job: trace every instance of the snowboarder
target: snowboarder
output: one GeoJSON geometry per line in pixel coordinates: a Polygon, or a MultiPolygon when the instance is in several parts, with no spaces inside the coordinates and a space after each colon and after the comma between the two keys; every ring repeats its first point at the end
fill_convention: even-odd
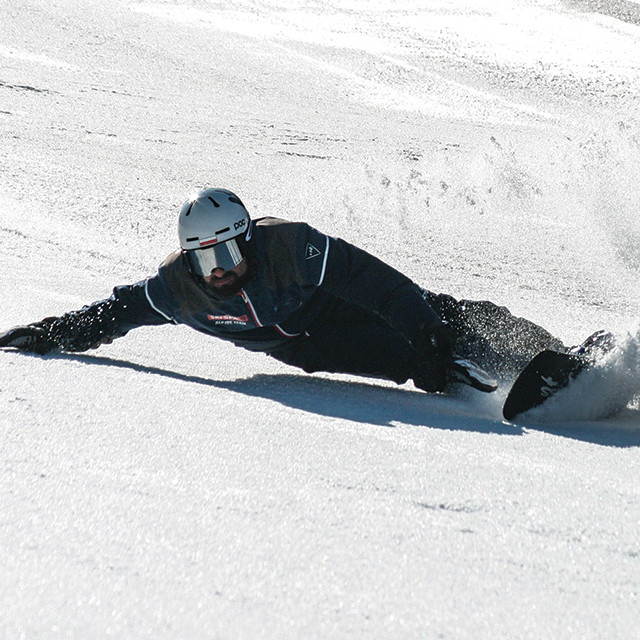
{"type": "Polygon", "coordinates": [[[387,378],[399,384],[412,380],[417,387],[428,392],[440,392],[452,382],[463,382],[489,392],[496,386],[462,358],[473,361],[496,377],[513,377],[542,349],[566,350],[563,344],[542,328],[490,302],[460,301],[450,296],[424,290],[400,272],[350,243],[325,235],[306,224],[269,217],[252,220],[238,196],[224,189],[208,188],[181,206],[178,224],[180,247],[163,262],[155,275],[137,283],[116,287],[110,297],[68,313],[11,329],[0,335],[0,345],[38,354],[85,351],[109,342],[142,325],[183,324],[252,351],[263,352],[278,360],[309,372],[321,371],[387,378]]]}

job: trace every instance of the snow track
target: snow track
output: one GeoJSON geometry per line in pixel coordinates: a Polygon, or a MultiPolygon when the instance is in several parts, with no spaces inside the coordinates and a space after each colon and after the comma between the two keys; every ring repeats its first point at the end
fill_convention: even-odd
{"type": "MultiPolygon", "coordinates": [[[[177,207],[192,191],[208,185],[237,190],[253,214],[301,219],[379,255],[427,288],[471,299],[489,298],[545,326],[570,344],[603,327],[626,337],[599,378],[615,390],[638,378],[637,352],[640,140],[637,2],[528,0],[412,2],[290,2],[241,0],[231,8],[206,0],[89,0],[80,6],[36,0],[0,5],[0,329],[70,310],[109,295],[113,286],[142,279],[176,246],[177,207]]],[[[250,354],[179,327],[142,328],[94,353],[45,357],[0,352],[0,638],[22,638],[266,638],[631,639],[640,627],[640,417],[633,401],[612,419],[589,423],[594,386],[581,390],[550,420],[509,424],[500,419],[505,387],[490,397],[464,389],[459,396],[436,397],[391,384],[343,376],[305,375],[261,355],[250,354]]]]}

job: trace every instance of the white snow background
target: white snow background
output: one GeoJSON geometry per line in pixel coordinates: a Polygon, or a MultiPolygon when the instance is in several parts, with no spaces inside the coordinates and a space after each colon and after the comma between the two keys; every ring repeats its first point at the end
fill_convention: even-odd
{"type": "Polygon", "coordinates": [[[614,395],[640,389],[638,324],[640,255],[640,3],[627,0],[290,0],[159,0],[4,0],[0,10],[0,329],[62,313],[109,295],[113,286],[145,278],[177,245],[177,208],[191,193],[204,186],[224,186],[239,193],[254,216],[274,215],[308,222],[377,254],[427,288],[471,299],[490,299],[543,325],[571,345],[601,327],[620,333],[622,347],[554,414],[510,424],[500,418],[506,385],[490,397],[470,390],[446,397],[350,376],[309,375],[181,327],[142,328],[94,353],[43,357],[0,351],[0,638],[13,639],[492,638],[640,638],[640,416],[637,399],[613,418],[588,421],[603,389],[614,395]]]}

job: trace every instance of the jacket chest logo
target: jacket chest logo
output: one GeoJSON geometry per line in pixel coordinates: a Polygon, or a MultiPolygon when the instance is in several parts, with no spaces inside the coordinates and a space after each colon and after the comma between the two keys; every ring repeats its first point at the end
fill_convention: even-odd
{"type": "Polygon", "coordinates": [[[216,315],[208,314],[207,316],[208,320],[215,322],[217,324],[246,324],[249,320],[248,315],[235,316],[229,315],[216,315]]]}
{"type": "Polygon", "coordinates": [[[308,260],[316,257],[321,255],[321,254],[320,250],[310,243],[307,243],[305,253],[305,259],[308,260]]]}

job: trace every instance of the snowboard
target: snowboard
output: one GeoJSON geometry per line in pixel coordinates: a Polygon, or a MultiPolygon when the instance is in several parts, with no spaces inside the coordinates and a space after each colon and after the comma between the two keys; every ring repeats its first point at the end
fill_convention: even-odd
{"type": "Polygon", "coordinates": [[[589,365],[589,359],[584,356],[571,353],[562,353],[549,350],[545,350],[534,357],[518,376],[507,397],[503,407],[503,415],[505,419],[510,420],[523,413],[542,404],[559,390],[564,388],[589,365]]]}

